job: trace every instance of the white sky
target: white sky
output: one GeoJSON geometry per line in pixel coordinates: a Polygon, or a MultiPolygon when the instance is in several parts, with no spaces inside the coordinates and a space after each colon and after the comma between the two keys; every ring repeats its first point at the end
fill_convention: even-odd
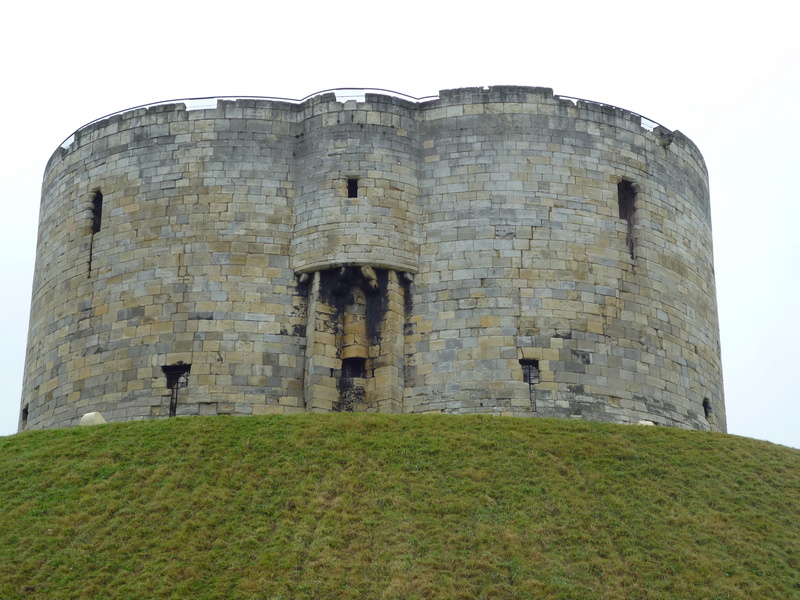
{"type": "Polygon", "coordinates": [[[800,44],[789,2],[774,0],[737,5],[681,0],[659,3],[625,1],[517,2],[469,3],[410,0],[402,3],[311,1],[225,4],[175,1],[43,3],[32,0],[6,10],[0,26],[0,114],[5,116],[0,154],[0,177],[7,214],[2,221],[0,264],[5,289],[0,295],[3,335],[0,339],[0,436],[16,432],[24,360],[41,180],[47,160],[64,138],[88,121],[128,107],[168,99],[220,95],[255,95],[299,98],[319,90],[338,87],[378,87],[423,97],[447,88],[489,85],[526,85],[552,87],[555,93],[613,104],[643,114],[690,137],[702,151],[710,172],[717,281],[729,432],[800,448],[800,315],[800,150],[800,44]]]}

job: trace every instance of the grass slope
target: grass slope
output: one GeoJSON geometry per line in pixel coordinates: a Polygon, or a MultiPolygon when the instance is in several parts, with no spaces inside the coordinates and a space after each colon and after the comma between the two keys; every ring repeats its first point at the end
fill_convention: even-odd
{"type": "Polygon", "coordinates": [[[242,418],[202,417],[23,433],[0,440],[0,599],[152,598],[203,599],[349,598],[766,599],[800,598],[800,451],[739,437],[671,429],[537,419],[340,414],[242,418]]]}

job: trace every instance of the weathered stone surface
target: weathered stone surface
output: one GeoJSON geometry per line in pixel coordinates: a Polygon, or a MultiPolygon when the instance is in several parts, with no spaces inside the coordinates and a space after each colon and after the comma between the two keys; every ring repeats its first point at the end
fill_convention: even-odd
{"type": "Polygon", "coordinates": [[[99,412],[91,412],[83,415],[80,419],[79,425],[84,426],[97,425],[106,423],[106,421],[103,417],[99,412]]]}
{"type": "Polygon", "coordinates": [[[336,410],[469,413],[558,417],[726,430],[712,257],[707,173],[699,150],[682,133],[642,128],[638,115],[603,105],[561,99],[545,88],[496,87],[442,91],[438,99],[419,103],[369,93],[363,102],[340,103],[329,93],[298,103],[267,100],[220,101],[215,109],[186,111],[181,104],[156,106],[115,115],[79,130],[71,144],[54,152],[45,173],[20,429],[72,425],[87,411],[101,411],[110,422],[195,414],[264,414],[336,410]]]}

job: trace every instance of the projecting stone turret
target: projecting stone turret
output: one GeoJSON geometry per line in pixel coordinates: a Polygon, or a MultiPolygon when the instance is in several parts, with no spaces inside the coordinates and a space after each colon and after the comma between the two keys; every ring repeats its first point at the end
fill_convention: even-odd
{"type": "Polygon", "coordinates": [[[555,96],[546,88],[497,87],[442,91],[438,98],[421,102],[378,93],[340,103],[331,92],[298,102],[263,99],[220,100],[214,109],[189,110],[181,103],[125,111],[86,126],[52,156],[45,174],[20,430],[76,424],[84,413],[97,411],[110,422],[195,414],[259,414],[333,410],[471,413],[560,417],[726,430],[712,257],[707,173],[700,153],[688,138],[619,108],[555,96]]]}

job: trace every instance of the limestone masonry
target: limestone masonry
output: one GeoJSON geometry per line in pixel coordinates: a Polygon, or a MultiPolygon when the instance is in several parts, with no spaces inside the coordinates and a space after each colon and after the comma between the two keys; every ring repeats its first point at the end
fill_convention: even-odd
{"type": "Polygon", "coordinates": [[[340,102],[329,92],[301,102],[261,99],[219,100],[213,109],[188,110],[182,102],[131,110],[85,126],[51,156],[44,178],[20,430],[75,425],[85,413],[98,412],[110,422],[188,415],[240,415],[324,411],[435,412],[557,417],[718,430],[726,429],[712,254],[707,171],[700,153],[689,139],[617,107],[557,97],[546,88],[494,87],[447,90],[427,102],[368,92],[363,99],[340,102]]]}

